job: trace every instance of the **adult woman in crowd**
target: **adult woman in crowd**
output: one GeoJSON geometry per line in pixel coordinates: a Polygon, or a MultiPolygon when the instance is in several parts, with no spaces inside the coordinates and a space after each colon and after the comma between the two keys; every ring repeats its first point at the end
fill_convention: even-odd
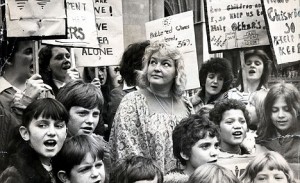
{"type": "Polygon", "coordinates": [[[33,49],[34,42],[30,40],[21,39],[17,38],[11,38],[6,41],[8,42],[3,42],[1,54],[3,59],[4,63],[1,68],[0,85],[0,102],[7,111],[11,111],[16,118],[18,118],[20,123],[22,114],[22,110],[26,108],[27,105],[38,98],[48,97],[52,96],[50,92],[51,88],[50,86],[44,83],[40,75],[34,74],[34,70],[33,49]]]}
{"type": "Polygon", "coordinates": [[[140,73],[139,85],[142,89],[130,93],[125,96],[121,102],[115,117],[110,139],[111,150],[114,161],[118,159],[123,158],[131,154],[142,155],[151,158],[157,162],[161,170],[165,173],[176,167],[176,161],[173,155],[172,150],[173,145],[172,140],[172,132],[179,121],[193,112],[192,106],[187,99],[182,97],[184,90],[186,81],[186,77],[184,70],[183,60],[179,50],[164,42],[157,41],[152,43],[146,48],[143,63],[143,69],[140,73]]]}
{"type": "Polygon", "coordinates": [[[75,68],[71,68],[70,54],[67,48],[48,45],[47,45],[40,50],[38,55],[39,57],[40,71],[43,81],[47,84],[51,86],[54,93],[56,95],[58,91],[58,89],[65,85],[68,82],[72,80],[79,79],[80,77],[78,70],[74,67],[75,68]]]}
{"type": "Polygon", "coordinates": [[[257,49],[252,49],[244,52],[244,57],[245,63],[241,67],[238,78],[236,83],[236,87],[228,91],[228,98],[236,99],[242,101],[246,104],[248,104],[253,93],[259,90],[263,90],[267,92],[267,83],[270,72],[269,67],[270,62],[271,62],[268,56],[263,50],[257,49]]]}
{"type": "Polygon", "coordinates": [[[150,43],[149,41],[145,41],[141,42],[137,42],[129,45],[124,52],[121,59],[119,71],[122,78],[120,81],[121,84],[110,92],[109,111],[109,131],[111,128],[112,122],[118,107],[122,99],[126,94],[137,90],[137,84],[136,80],[137,80],[137,71],[142,69],[142,59],[144,55],[145,49],[150,43]]]}
{"type": "Polygon", "coordinates": [[[264,105],[265,121],[262,122],[257,131],[258,135],[257,139],[257,143],[265,147],[269,150],[277,151],[290,163],[299,163],[300,131],[299,115],[300,107],[300,96],[299,92],[296,87],[292,84],[282,82],[272,86],[265,99],[264,105]]]}
{"type": "Polygon", "coordinates": [[[190,100],[193,105],[195,112],[197,113],[199,112],[201,108],[206,107],[208,110],[211,109],[216,102],[223,98],[223,94],[228,91],[232,82],[233,78],[231,66],[228,60],[227,60],[223,58],[211,58],[211,59],[204,63],[201,68],[199,72],[199,77],[201,88],[195,95],[190,98],[190,100]]]}

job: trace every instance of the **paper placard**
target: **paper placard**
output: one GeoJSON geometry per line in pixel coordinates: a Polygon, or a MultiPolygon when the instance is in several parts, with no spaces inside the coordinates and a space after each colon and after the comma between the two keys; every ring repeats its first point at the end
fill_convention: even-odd
{"type": "Polygon", "coordinates": [[[94,10],[93,0],[66,0],[67,16],[67,35],[68,39],[61,39],[45,41],[41,43],[48,44],[65,46],[78,47],[88,47],[95,48],[99,47],[97,40],[97,35],[94,10]]]}
{"type": "MultiPolygon", "coordinates": [[[[20,6],[23,4],[17,4],[22,1],[16,1],[12,0],[7,3],[5,8],[6,10],[5,15],[6,19],[7,33],[7,37],[31,37],[36,36],[43,37],[52,36],[50,37],[57,36],[66,36],[66,14],[65,10],[64,5],[60,0],[52,0],[51,3],[43,5],[43,11],[32,11],[30,4],[33,2],[29,0],[25,2],[24,6],[20,6]],[[52,11],[45,11],[51,7],[52,11]],[[54,3],[57,2],[57,5],[54,3]],[[40,16],[40,14],[44,14],[40,16]]],[[[36,4],[36,9],[42,9],[42,4],[36,4]]]]}
{"type": "Polygon", "coordinates": [[[94,6],[96,18],[100,17],[111,16],[115,17],[122,16],[122,1],[120,0],[94,0],[94,6]]]}
{"type": "Polygon", "coordinates": [[[184,61],[185,65],[185,69],[187,76],[187,84],[186,89],[190,89],[197,88],[200,86],[199,82],[198,69],[196,49],[194,28],[193,15],[193,11],[190,11],[178,14],[164,18],[159,19],[149,22],[145,23],[146,29],[146,35],[147,39],[152,41],[159,40],[164,40],[169,43],[177,47],[183,54],[184,61]]]}
{"type": "Polygon", "coordinates": [[[119,17],[102,17],[96,19],[96,25],[98,33],[98,41],[101,46],[100,48],[82,48],[74,49],[76,60],[76,64],[79,66],[88,66],[92,67],[101,66],[118,65],[121,57],[124,50],[123,31],[123,24],[123,20],[121,16],[119,17]]]}
{"type": "Polygon", "coordinates": [[[268,25],[269,29],[268,30],[277,61],[277,64],[281,64],[298,61],[300,60],[300,0],[286,0],[276,1],[266,0],[262,1],[265,11],[265,15],[268,25]]]}
{"type": "Polygon", "coordinates": [[[209,48],[209,52],[219,52],[225,50],[240,48],[259,46],[268,45],[270,44],[268,39],[267,32],[262,10],[262,6],[260,0],[205,0],[205,15],[207,27],[208,40],[209,48]]]}

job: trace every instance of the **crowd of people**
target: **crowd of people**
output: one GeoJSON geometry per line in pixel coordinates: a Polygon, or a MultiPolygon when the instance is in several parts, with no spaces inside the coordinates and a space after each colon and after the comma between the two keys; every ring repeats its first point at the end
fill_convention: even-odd
{"type": "Polygon", "coordinates": [[[212,58],[204,62],[199,71],[200,89],[192,96],[188,96],[185,87],[187,80],[184,60],[180,51],[175,47],[163,41],[146,41],[133,43],[127,47],[123,54],[119,67],[104,66],[94,67],[85,67],[81,72],[71,60],[69,48],[47,45],[39,49],[38,60],[34,60],[33,41],[16,38],[10,38],[2,44],[0,87],[0,182],[9,183],[13,182],[32,183],[48,182],[53,183],[63,182],[76,183],[82,182],[113,183],[196,183],[200,182],[211,183],[221,182],[230,183],[252,183],[269,182],[294,183],[300,178],[295,169],[300,168],[300,127],[298,118],[300,109],[300,95],[298,89],[292,84],[280,81],[272,86],[268,86],[269,66],[272,61],[264,51],[259,49],[249,49],[244,51],[244,59],[236,82],[234,83],[230,61],[223,58],[212,58]],[[230,159],[244,156],[251,157],[241,176],[237,176],[234,172],[219,163],[220,159],[230,159]],[[34,63],[39,62],[39,71],[35,70],[34,63]],[[114,76],[120,71],[121,79],[114,76]]]}

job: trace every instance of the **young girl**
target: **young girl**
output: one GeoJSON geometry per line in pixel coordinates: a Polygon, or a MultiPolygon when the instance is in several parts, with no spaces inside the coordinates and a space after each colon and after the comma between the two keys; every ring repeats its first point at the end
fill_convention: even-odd
{"type": "Polygon", "coordinates": [[[38,183],[42,182],[47,183],[54,183],[55,179],[52,172],[52,168],[51,159],[59,152],[62,147],[67,135],[67,130],[66,125],[68,121],[68,113],[62,104],[53,99],[46,98],[44,99],[40,99],[33,102],[24,110],[22,121],[22,125],[18,128],[19,132],[14,140],[14,154],[11,155],[10,160],[10,166],[0,175],[0,182],[10,181],[14,182],[31,183],[38,183]]]}
{"type": "Polygon", "coordinates": [[[269,152],[262,153],[257,156],[248,164],[244,173],[241,177],[241,181],[244,183],[260,183],[264,182],[281,183],[295,183],[293,172],[289,166],[287,162],[279,153],[272,151],[267,151],[269,152]]]}
{"type": "Polygon", "coordinates": [[[299,91],[291,84],[286,83],[282,82],[271,87],[265,99],[264,106],[265,120],[261,124],[258,130],[258,134],[257,143],[267,148],[267,149],[279,152],[289,163],[299,163],[299,157],[300,137],[299,139],[300,131],[300,124],[297,119],[300,108],[300,98],[299,91]]]}
{"type": "Polygon", "coordinates": [[[105,166],[103,162],[104,154],[104,150],[105,146],[97,140],[95,136],[82,134],[80,135],[74,136],[66,140],[65,144],[61,150],[53,160],[53,164],[54,172],[57,177],[61,182],[78,183],[95,183],[93,182],[101,183],[108,182],[105,170],[105,166]]]}

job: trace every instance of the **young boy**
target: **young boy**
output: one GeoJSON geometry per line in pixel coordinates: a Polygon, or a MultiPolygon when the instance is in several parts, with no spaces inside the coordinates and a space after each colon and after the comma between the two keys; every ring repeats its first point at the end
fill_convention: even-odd
{"type": "Polygon", "coordinates": [[[57,95],[57,100],[61,102],[65,107],[69,113],[68,134],[69,137],[84,134],[88,135],[92,135],[101,143],[105,146],[104,151],[104,161],[106,172],[110,172],[111,165],[110,154],[109,146],[100,135],[103,135],[104,126],[101,120],[101,113],[104,100],[102,95],[101,90],[94,85],[89,83],[85,83],[81,80],[75,80],[71,81],[61,88],[60,89],[57,95]]]}
{"type": "Polygon", "coordinates": [[[178,181],[178,179],[185,179],[181,182],[185,182],[198,166],[207,163],[213,163],[217,161],[217,157],[219,152],[218,134],[216,126],[205,117],[196,114],[182,120],[175,128],[172,135],[173,142],[173,150],[174,156],[186,167],[183,169],[175,169],[168,173],[165,177],[165,182],[171,182],[176,180],[171,180],[174,178],[178,181]]]}
{"type": "Polygon", "coordinates": [[[93,183],[95,182],[100,183],[104,183],[106,178],[105,174],[105,166],[103,162],[104,154],[104,150],[105,146],[94,138],[94,136],[88,135],[78,135],[70,138],[66,140],[64,145],[61,150],[53,160],[53,165],[54,173],[57,177],[57,182],[80,183],[93,183]]]}

